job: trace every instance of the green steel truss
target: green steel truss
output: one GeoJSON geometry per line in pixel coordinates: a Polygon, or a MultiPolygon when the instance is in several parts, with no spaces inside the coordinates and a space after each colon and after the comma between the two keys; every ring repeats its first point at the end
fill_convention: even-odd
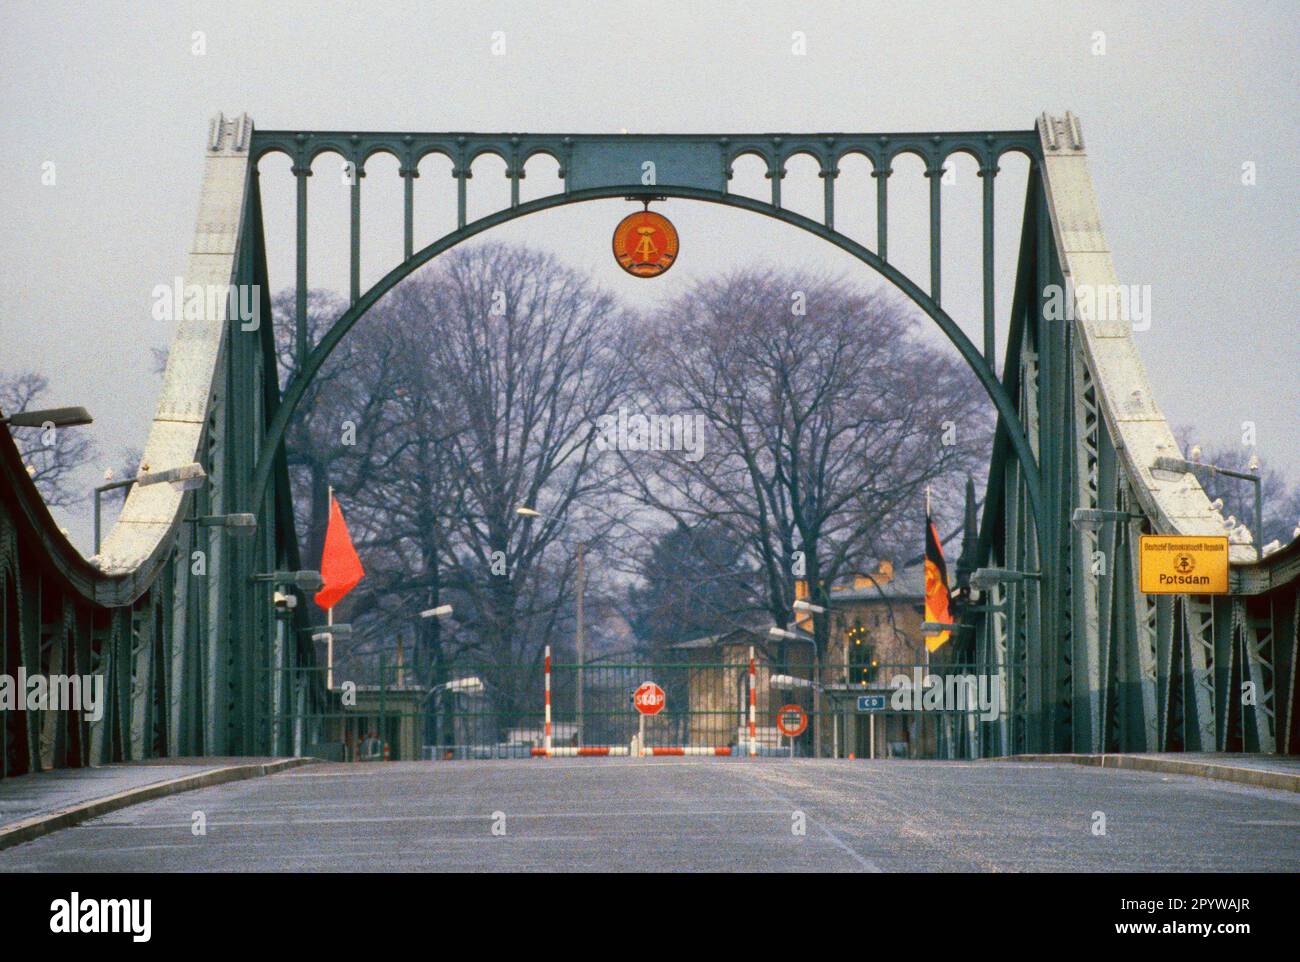
{"type": "Polygon", "coordinates": [[[4,712],[1,775],[45,767],[167,755],[285,753],[307,751],[321,734],[274,719],[322,716],[328,703],[307,635],[307,598],[290,614],[271,606],[272,585],[253,576],[300,567],[282,441],[306,386],[353,324],[409,273],[468,238],[525,215],[593,199],[671,197],[731,206],[787,222],[848,251],[890,281],[940,327],[975,373],[999,413],[976,562],[1040,575],[987,590],[969,611],[971,658],[1000,678],[1009,708],[1003,719],[966,726],[961,755],[1132,750],[1300,751],[1295,714],[1299,543],[1255,564],[1235,555],[1231,596],[1146,596],[1136,590],[1136,538],[1142,533],[1205,532],[1204,494],[1190,475],[1173,485],[1150,474],[1137,450],[1164,427],[1123,329],[1089,322],[1052,320],[1046,306],[1049,286],[1113,275],[1093,203],[1079,123],[1068,114],[1022,131],[904,134],[608,135],[256,131],[246,117],[213,121],[191,272],[258,290],[262,324],[250,332],[236,319],[181,330],[177,343],[196,364],[171,360],[166,378],[189,400],[160,413],[159,421],[189,421],[190,433],[157,449],[203,464],[211,483],[169,505],[164,519],[128,505],[108,541],[120,556],[84,560],[57,530],[6,436],[0,439],[5,473],[0,513],[0,591],[4,598],[1,670],[102,672],[111,695],[103,720],[90,725],[69,712],[4,712]],[[351,164],[350,307],[315,344],[306,337],[308,182],[314,157],[334,151],[351,164]],[[941,306],[941,173],[953,153],[967,153],[978,163],[982,196],[983,342],[976,346],[941,306]],[[300,375],[279,392],[274,350],[258,162],[273,152],[288,155],[296,187],[296,333],[300,375]],[[404,259],[367,291],[360,288],[361,182],[368,161],[382,151],[397,158],[404,191],[404,259]],[[993,213],[998,162],[1010,151],[1028,157],[1030,171],[1002,375],[995,368],[993,213]],[[888,187],[893,161],[904,152],[920,156],[929,182],[930,270],[918,283],[888,261],[888,187]],[[457,195],[457,229],[426,247],[414,249],[414,179],[424,155],[449,156],[457,195]],[[870,197],[837,198],[838,164],[847,154],[863,154],[873,165],[878,236],[870,249],[835,230],[836,203],[870,204],[870,197]],[[816,158],[825,190],[820,221],[784,209],[780,192],[787,161],[804,153],[816,158]],[[468,222],[467,185],[476,157],[501,157],[510,185],[510,206],[468,222]],[[771,184],[770,198],[758,200],[728,192],[732,166],[747,154],[761,157],[771,184]],[[556,194],[521,202],[519,184],[530,157],[554,157],[563,185],[556,194]],[[201,515],[253,511],[260,521],[254,540],[190,523],[201,515]],[[1080,531],[1069,520],[1077,507],[1128,511],[1134,518],[1080,531]],[[204,552],[206,572],[194,571],[195,551],[204,552]]]}

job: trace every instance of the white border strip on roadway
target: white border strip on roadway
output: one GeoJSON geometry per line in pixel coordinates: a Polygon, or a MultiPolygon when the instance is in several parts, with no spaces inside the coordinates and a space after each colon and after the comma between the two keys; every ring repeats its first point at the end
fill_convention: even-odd
{"type": "Polygon", "coordinates": [[[0,851],[102,815],[146,801],[201,788],[273,774],[300,766],[317,762],[315,758],[297,757],[258,763],[225,766],[148,784],[25,818],[0,827],[0,851]]]}
{"type": "Polygon", "coordinates": [[[1135,754],[1025,754],[990,758],[985,760],[1007,762],[1050,762],[1201,777],[1257,787],[1296,792],[1300,792],[1300,774],[1238,765],[1135,754]]]}

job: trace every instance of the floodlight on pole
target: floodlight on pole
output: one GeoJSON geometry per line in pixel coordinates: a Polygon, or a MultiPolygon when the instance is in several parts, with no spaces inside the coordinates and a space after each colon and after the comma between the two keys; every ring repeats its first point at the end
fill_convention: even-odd
{"type": "Polygon", "coordinates": [[[319,591],[325,583],[319,571],[311,570],[301,570],[299,571],[280,571],[252,575],[250,580],[257,582],[271,582],[277,584],[293,585],[306,592],[312,592],[319,591]]]}
{"type": "Polygon", "coordinates": [[[9,415],[0,415],[0,423],[6,424],[12,427],[29,428],[66,427],[93,424],[93,418],[84,407],[72,406],[19,412],[9,415]]]}
{"type": "Polygon", "coordinates": [[[191,523],[204,527],[220,527],[230,530],[233,535],[246,537],[255,535],[257,527],[257,520],[255,515],[251,513],[233,513],[222,515],[209,515],[188,519],[191,523]]]}
{"type": "Polygon", "coordinates": [[[1167,456],[1160,456],[1151,464],[1151,469],[1166,472],[1180,474],[1190,473],[1195,474],[1214,474],[1217,470],[1215,466],[1192,460],[1167,456]]]}
{"type": "MultiPolygon", "coordinates": [[[[1254,514],[1255,518],[1256,552],[1257,559],[1262,559],[1263,528],[1262,481],[1258,456],[1252,455],[1248,472],[1239,471],[1197,461],[1165,456],[1156,458],[1151,466],[1151,470],[1179,474],[1192,473],[1203,485],[1216,474],[1252,483],[1255,490],[1254,514]]],[[[1194,453],[1199,455],[1199,450],[1194,449],[1194,453]]]]}
{"type": "Polygon", "coordinates": [[[940,634],[944,632],[962,630],[973,630],[975,626],[961,623],[954,623],[932,622],[922,622],[920,626],[922,633],[927,635],[940,634]]]}
{"type": "Polygon", "coordinates": [[[793,602],[793,608],[798,611],[820,614],[825,614],[828,609],[823,606],[814,604],[803,599],[798,599],[793,602]]]}
{"type": "Polygon", "coordinates": [[[135,480],[142,487],[166,482],[172,484],[177,490],[184,491],[200,489],[207,483],[207,476],[201,464],[194,462],[185,465],[160,471],[142,471],[135,480]]]}
{"type": "MultiPolygon", "coordinates": [[[[157,472],[141,471],[136,477],[113,481],[108,481],[94,489],[94,554],[99,555],[101,540],[101,498],[104,492],[136,485],[145,486],[170,481],[179,491],[193,490],[203,487],[207,480],[206,473],[200,464],[193,462],[180,467],[157,472]]],[[[105,474],[106,480],[111,475],[105,474]]]]}
{"type": "Polygon", "coordinates": [[[434,687],[430,690],[438,690],[464,694],[481,694],[485,692],[486,686],[483,680],[475,675],[466,678],[456,679],[434,687]]]}
{"type": "Polygon", "coordinates": [[[445,604],[434,608],[421,611],[419,617],[424,619],[449,617],[453,612],[453,606],[449,604],[445,604]]]}
{"type": "Polygon", "coordinates": [[[1071,523],[1075,527],[1082,530],[1095,530],[1108,522],[1120,522],[1143,519],[1145,515],[1117,510],[1077,508],[1072,513],[1071,523]]]}
{"type": "Polygon", "coordinates": [[[769,636],[779,639],[815,643],[815,638],[804,634],[789,631],[775,626],[769,628],[769,636]]]}
{"type": "Polygon", "coordinates": [[[533,518],[539,518],[543,516],[541,512],[533,508],[526,506],[520,506],[516,508],[515,513],[521,516],[533,518]]]}
{"type": "Polygon", "coordinates": [[[774,688],[786,689],[799,688],[809,688],[818,687],[810,680],[790,675],[776,674],[770,677],[770,686],[774,688]]]}
{"type": "Polygon", "coordinates": [[[970,576],[970,585],[979,590],[990,589],[1000,583],[1019,582],[1029,579],[1041,579],[1041,574],[1034,572],[1023,572],[1010,569],[990,567],[978,569],[970,576]]]}
{"type": "Polygon", "coordinates": [[[347,639],[352,637],[354,627],[349,623],[336,623],[331,625],[312,626],[301,630],[305,632],[311,632],[312,641],[326,641],[332,639],[347,639]]]}

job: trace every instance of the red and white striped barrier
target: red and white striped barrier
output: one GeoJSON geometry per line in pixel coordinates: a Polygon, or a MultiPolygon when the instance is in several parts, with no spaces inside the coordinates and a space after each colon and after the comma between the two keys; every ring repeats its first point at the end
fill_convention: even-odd
{"type": "MultiPolygon", "coordinates": [[[[631,749],[623,746],[561,746],[549,749],[543,748],[532,748],[530,752],[532,757],[607,757],[611,756],[626,757],[631,754],[631,749]]],[[[731,756],[732,748],[728,746],[649,746],[639,752],[643,756],[731,756]]]]}
{"type": "Polygon", "coordinates": [[[545,682],[544,737],[544,748],[545,754],[550,755],[552,747],[551,689],[551,647],[547,645],[544,652],[545,660],[544,668],[545,682]]]}
{"type": "Polygon", "coordinates": [[[752,758],[757,755],[756,708],[756,669],[755,650],[754,646],[750,646],[749,671],[748,716],[749,738],[749,754],[752,758]]]}
{"type": "MultiPolygon", "coordinates": [[[[631,753],[629,747],[619,746],[562,746],[549,749],[543,748],[531,748],[531,757],[607,757],[612,756],[627,757],[631,753]]],[[[659,756],[730,756],[733,750],[728,746],[650,746],[641,751],[640,755],[659,756]]]]}

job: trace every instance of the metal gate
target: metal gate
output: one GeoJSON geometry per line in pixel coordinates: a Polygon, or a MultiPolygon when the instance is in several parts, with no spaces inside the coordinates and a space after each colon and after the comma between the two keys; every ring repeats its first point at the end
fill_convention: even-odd
{"type": "Polygon", "coordinates": [[[761,706],[765,720],[770,696],[762,687],[768,676],[764,667],[761,680],[746,661],[725,663],[626,663],[551,664],[550,669],[551,740],[548,746],[554,754],[598,754],[609,748],[614,755],[629,752],[635,742],[641,748],[658,753],[731,755],[748,751],[750,678],[754,678],[756,720],[761,706]],[[643,717],[632,702],[635,691],[646,681],[659,685],[666,697],[659,713],[643,717]]]}
{"type": "MultiPolygon", "coordinates": [[[[977,756],[991,724],[979,718],[978,710],[901,711],[894,707],[887,679],[922,668],[914,665],[884,666],[875,685],[811,684],[741,651],[729,660],[702,662],[552,662],[546,656],[520,668],[470,662],[445,670],[446,681],[419,683],[420,672],[379,656],[366,682],[353,682],[338,668],[325,700],[307,700],[326,686],[309,684],[305,676],[324,667],[274,669],[281,677],[273,710],[261,717],[268,741],[282,754],[306,754],[340,761],[447,760],[631,754],[856,758],[956,758],[977,756]],[[633,703],[633,694],[645,681],[657,684],[665,694],[663,709],[643,719],[633,703]],[[782,733],[776,721],[781,707],[796,704],[809,718],[804,731],[793,738],[782,733]],[[883,706],[865,711],[857,703],[862,696],[886,700],[883,706]]],[[[952,665],[928,669],[936,674],[958,672],[973,666],[952,665]]]]}

